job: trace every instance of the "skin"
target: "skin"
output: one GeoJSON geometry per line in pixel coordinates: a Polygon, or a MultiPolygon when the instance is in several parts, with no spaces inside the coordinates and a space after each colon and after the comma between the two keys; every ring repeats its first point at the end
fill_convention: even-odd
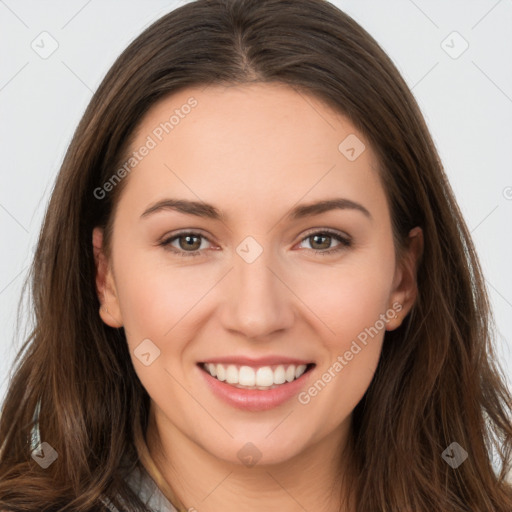
{"type": "MultiPolygon", "coordinates": [[[[193,95],[199,103],[129,174],[115,214],[111,259],[104,257],[101,228],[94,229],[98,295],[105,307],[99,311],[104,322],[113,327],[124,326],[135,370],[151,398],[151,419],[147,434],[149,448],[162,473],[184,503],[200,512],[226,511],[226,504],[236,504],[237,511],[339,511],[337,488],[342,473],[349,470],[342,457],[353,411],[370,384],[380,355],[385,330],[397,329],[412,306],[417,293],[416,268],[423,246],[421,229],[412,229],[403,259],[398,262],[393,245],[390,211],[377,170],[379,165],[371,146],[347,119],[312,96],[299,93],[286,85],[256,83],[226,87],[189,88],[156,103],[143,119],[131,149],[139,148],[158,125],[193,95]],[[316,363],[308,382],[315,383],[344,354],[364,329],[372,326],[396,302],[402,309],[353,357],[307,405],[294,398],[276,408],[261,412],[238,410],[213,396],[196,364],[213,357],[239,355],[258,357],[277,354],[307,359],[316,363]],[[169,197],[209,202],[223,212],[223,221],[201,218],[165,209],[141,219],[141,214],[156,201],[169,197]],[[342,196],[365,206],[372,218],[355,209],[339,209],[293,221],[284,217],[295,205],[342,196]],[[199,232],[207,238],[194,239],[197,256],[182,257],[157,243],[186,228],[199,232]],[[354,133],[367,148],[352,162],[338,150],[339,143],[354,133]],[[160,349],[160,356],[146,367],[133,353],[143,339],[149,339],[160,349]],[[254,238],[264,251],[250,264],[236,253],[236,248],[248,235],[254,238]],[[249,441],[257,447],[262,457],[254,467],[245,466],[236,454],[249,441]],[[343,246],[334,238],[316,241],[310,235],[328,228],[352,239],[352,246],[343,246]],[[319,254],[338,245],[342,250],[329,255],[319,254]]],[[[186,240],[171,242],[174,249],[187,251],[186,240]]]]}

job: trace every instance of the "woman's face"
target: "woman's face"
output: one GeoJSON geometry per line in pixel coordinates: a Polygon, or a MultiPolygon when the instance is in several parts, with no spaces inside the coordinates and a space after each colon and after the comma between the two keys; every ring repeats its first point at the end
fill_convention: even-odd
{"type": "MultiPolygon", "coordinates": [[[[150,398],[160,434],[185,438],[216,458],[239,463],[251,459],[262,464],[288,460],[326,438],[341,443],[350,423],[351,413],[369,386],[378,362],[385,330],[397,328],[415,298],[414,252],[411,248],[403,264],[396,261],[388,203],[377,172],[377,160],[367,140],[348,120],[313,97],[279,84],[255,84],[239,86],[186,89],[156,104],[143,119],[131,148],[136,153],[117,177],[127,180],[115,214],[110,265],[98,256],[98,294],[108,310],[100,312],[104,321],[114,327],[124,326],[134,367],[150,398]]],[[[101,230],[95,229],[94,238],[97,254],[101,247],[101,230]]],[[[112,179],[97,194],[114,189],[119,180],[112,179]]]]}

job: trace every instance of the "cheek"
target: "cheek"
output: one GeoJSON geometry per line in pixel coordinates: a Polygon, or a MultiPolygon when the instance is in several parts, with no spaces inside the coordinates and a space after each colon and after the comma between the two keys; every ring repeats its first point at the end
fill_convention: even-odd
{"type": "Polygon", "coordinates": [[[363,396],[372,379],[379,360],[384,332],[383,323],[379,318],[386,308],[384,294],[371,281],[361,282],[353,277],[346,280],[345,285],[339,292],[331,288],[331,297],[327,296],[326,304],[329,304],[330,326],[335,333],[324,339],[328,357],[322,360],[320,371],[322,375],[319,390],[325,384],[332,388],[325,395],[325,406],[339,413],[343,417],[351,411],[363,396]]]}
{"type": "Polygon", "coordinates": [[[322,312],[321,316],[332,330],[331,336],[333,340],[355,336],[366,327],[373,325],[380,315],[385,310],[387,297],[386,290],[381,289],[375,281],[361,280],[352,274],[344,277],[341,284],[331,283],[326,287],[321,295],[316,295],[315,300],[318,307],[322,312]]]}
{"type": "Polygon", "coordinates": [[[391,319],[393,312],[390,308],[389,299],[393,276],[393,257],[386,260],[383,256],[365,259],[359,258],[357,264],[348,264],[335,271],[331,268],[324,276],[317,275],[309,280],[309,293],[305,301],[319,319],[315,322],[319,332],[323,333],[320,338],[325,350],[317,371],[316,379],[299,399],[300,404],[310,404],[320,409],[329,411],[329,425],[334,426],[349,414],[361,399],[370,384],[379,360],[385,331],[386,319],[391,319]]]}
{"type": "Polygon", "coordinates": [[[389,301],[393,277],[392,270],[392,259],[385,261],[383,257],[378,258],[366,257],[344,262],[335,267],[325,268],[320,271],[310,273],[309,277],[296,282],[295,288],[305,304],[313,311],[318,334],[331,351],[344,352],[353,340],[376,325],[382,331],[382,322],[379,322],[380,315],[384,314],[390,306],[389,301]]]}
{"type": "Polygon", "coordinates": [[[180,388],[172,377],[182,380],[181,369],[185,347],[193,336],[194,329],[190,326],[198,303],[211,285],[197,278],[197,271],[189,270],[172,269],[157,264],[148,257],[147,253],[127,250],[116,262],[116,281],[119,303],[128,345],[134,368],[142,384],[151,396],[159,403],[165,403],[171,391],[178,397],[180,393],[180,388]],[[142,360],[145,352],[150,354],[147,364],[142,360]]]}
{"type": "Polygon", "coordinates": [[[357,340],[363,343],[368,340],[368,332],[372,339],[382,332],[384,326],[379,316],[386,312],[388,295],[376,282],[358,281],[351,282],[347,279],[346,290],[340,298],[340,305],[333,329],[337,334],[333,337],[333,342],[340,352],[349,350],[353,341],[357,340]]]}
{"type": "Polygon", "coordinates": [[[154,338],[161,341],[174,337],[175,333],[186,323],[190,314],[211,286],[207,280],[199,279],[197,267],[181,268],[170,268],[160,263],[156,263],[145,255],[132,252],[132,256],[124,255],[119,260],[116,267],[116,276],[119,300],[125,330],[130,333],[132,338],[143,337],[154,338]]]}
{"type": "Polygon", "coordinates": [[[366,392],[374,376],[380,357],[384,333],[382,321],[379,316],[386,311],[382,291],[378,292],[370,283],[363,284],[355,279],[353,288],[349,279],[341,291],[333,286],[326,295],[324,310],[325,316],[330,316],[329,326],[334,332],[322,338],[325,352],[315,371],[315,377],[297,398],[300,405],[314,423],[321,417],[322,428],[321,432],[327,432],[336,428],[349,417],[366,392]]]}

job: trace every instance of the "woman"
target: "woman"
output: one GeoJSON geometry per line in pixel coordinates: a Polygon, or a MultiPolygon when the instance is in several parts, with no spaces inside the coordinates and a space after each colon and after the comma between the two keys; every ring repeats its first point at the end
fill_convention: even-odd
{"type": "Polygon", "coordinates": [[[0,503],[2,510],[217,510],[414,511],[512,511],[512,489],[505,479],[511,463],[511,400],[493,355],[489,306],[481,270],[468,232],[419,109],[397,70],[372,37],[330,3],[319,0],[198,0],[169,13],[146,30],[120,56],[93,97],[65,157],[44,222],[31,273],[37,323],[9,388],[1,416],[0,503]],[[492,467],[492,449],[496,449],[500,468],[492,467]]]}

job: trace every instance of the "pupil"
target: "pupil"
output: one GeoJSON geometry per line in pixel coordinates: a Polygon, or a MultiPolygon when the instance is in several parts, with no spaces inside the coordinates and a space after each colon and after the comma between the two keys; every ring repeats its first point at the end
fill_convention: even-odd
{"type": "MultiPolygon", "coordinates": [[[[317,243],[317,239],[327,239],[331,238],[327,235],[313,235],[314,243],[317,243]]],[[[320,244],[321,245],[322,245],[321,241],[320,244]]],[[[327,242],[327,246],[329,245],[327,242]]],[[[322,244],[325,245],[325,244],[326,243],[322,244]]],[[[327,247],[322,247],[325,248],[327,247]]]]}
{"type": "Polygon", "coordinates": [[[187,235],[187,236],[182,237],[185,238],[186,242],[186,246],[189,248],[195,248],[194,245],[193,239],[198,237],[194,236],[187,235]]]}

